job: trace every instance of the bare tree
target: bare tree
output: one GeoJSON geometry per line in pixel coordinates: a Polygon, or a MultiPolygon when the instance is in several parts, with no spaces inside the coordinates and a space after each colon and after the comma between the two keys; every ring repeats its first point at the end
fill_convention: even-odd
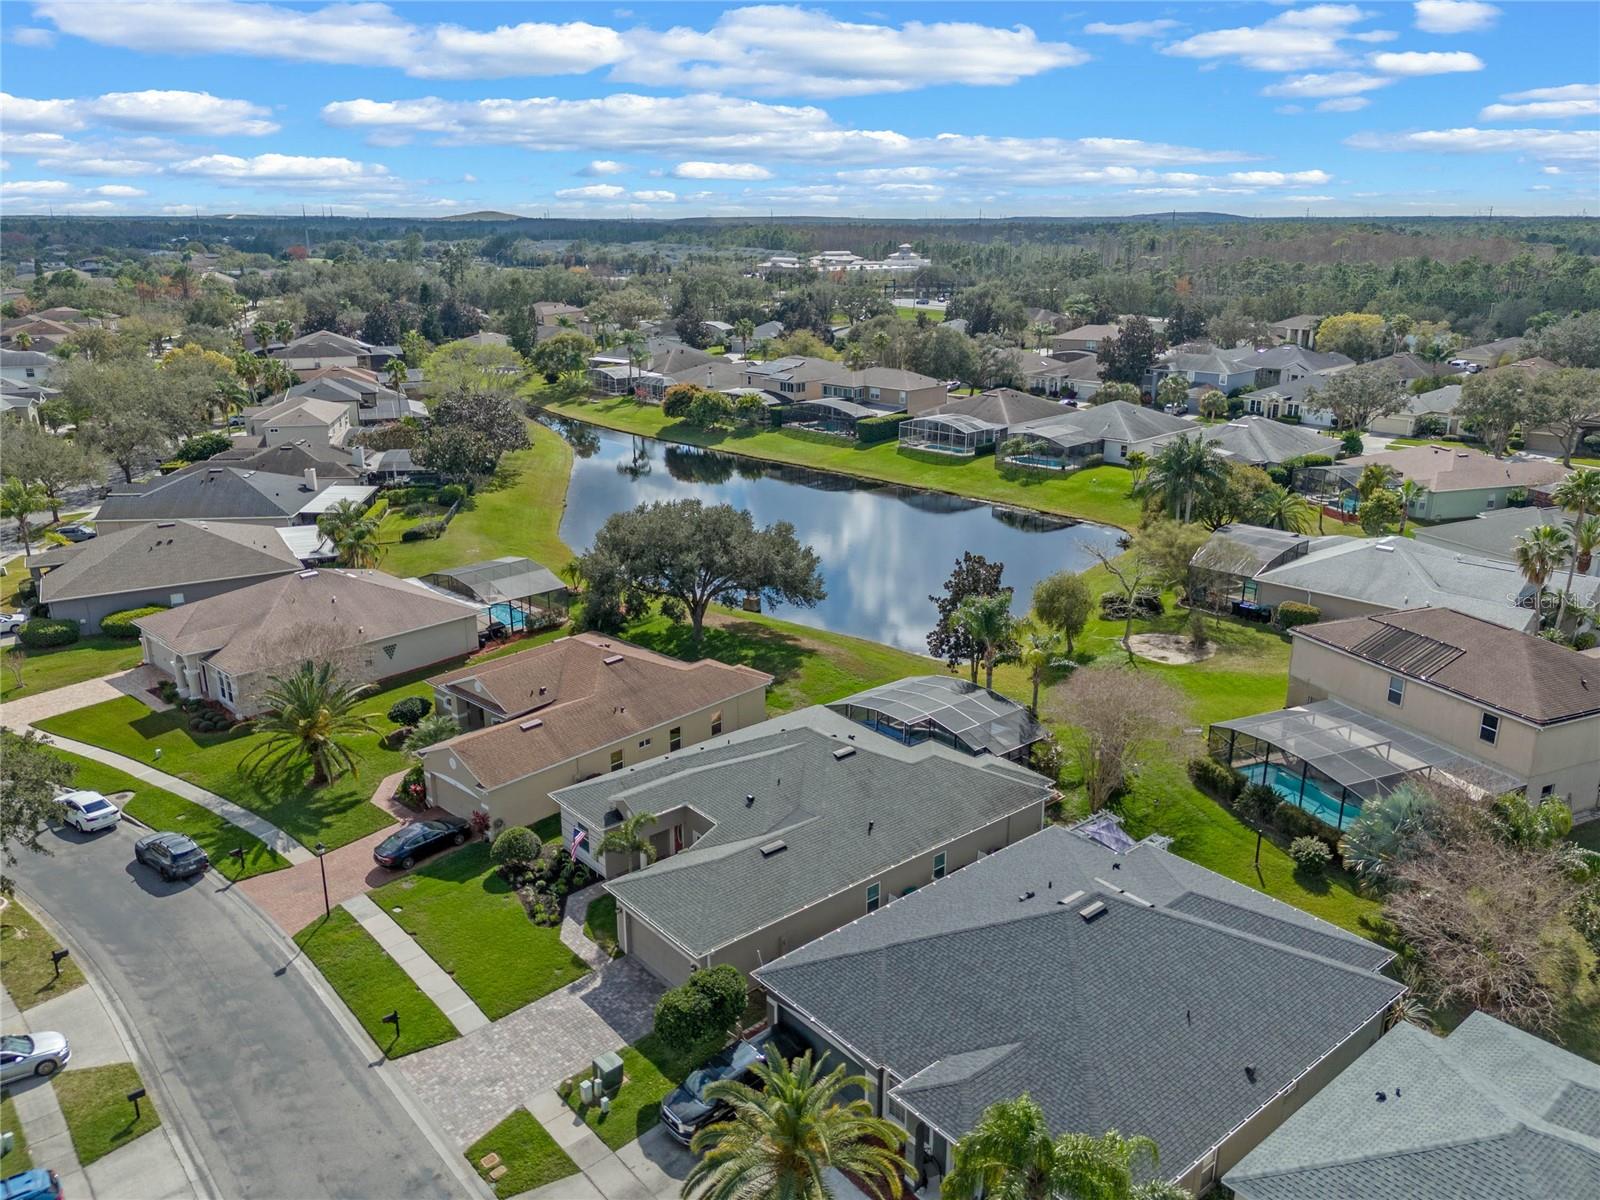
{"type": "Polygon", "coordinates": [[[1135,661],[1131,645],[1131,627],[1139,604],[1159,595],[1159,572],[1148,560],[1137,554],[1129,558],[1112,556],[1097,548],[1091,548],[1091,552],[1114,579],[1112,590],[1123,602],[1125,625],[1121,642],[1130,664],[1135,661]]]}
{"type": "Polygon", "coordinates": [[[1082,669],[1048,695],[1045,712],[1053,720],[1071,725],[1064,740],[1075,757],[1092,810],[1098,811],[1127,786],[1143,762],[1171,757],[1176,752],[1188,708],[1184,694],[1156,674],[1114,665],[1097,665],[1082,669]]]}

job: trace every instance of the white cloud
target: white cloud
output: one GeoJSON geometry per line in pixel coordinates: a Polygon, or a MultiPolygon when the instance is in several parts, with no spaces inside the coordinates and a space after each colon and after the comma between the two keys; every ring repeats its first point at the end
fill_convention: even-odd
{"type": "Polygon", "coordinates": [[[478,179],[477,176],[470,173],[467,173],[462,176],[461,182],[468,183],[477,183],[478,179]]]}
{"type": "Polygon", "coordinates": [[[627,163],[613,160],[593,160],[576,173],[585,176],[600,176],[620,174],[627,172],[630,168],[627,163]]]}
{"type": "Polygon", "coordinates": [[[1532,90],[1504,95],[1501,99],[1518,102],[1487,105],[1480,113],[1480,120],[1537,119],[1556,119],[1600,115],[1600,84],[1573,84],[1532,90]]]}
{"type": "Polygon", "coordinates": [[[1346,139],[1346,144],[1356,148],[1383,151],[1424,151],[1444,153],[1519,153],[1535,159],[1592,161],[1600,157],[1600,130],[1566,131],[1536,128],[1491,130],[1464,127],[1455,129],[1414,131],[1405,133],[1360,132],[1346,139]]]}
{"type": "Polygon", "coordinates": [[[1262,95],[1305,98],[1351,96],[1389,86],[1393,79],[1350,71],[1321,74],[1306,74],[1290,77],[1262,89],[1262,95]]]}
{"type": "Polygon", "coordinates": [[[1361,96],[1348,96],[1328,99],[1320,102],[1315,106],[1317,112],[1350,112],[1359,111],[1367,107],[1371,104],[1370,98],[1361,96]]]}
{"type": "Polygon", "coordinates": [[[1117,37],[1125,41],[1133,41],[1156,37],[1179,25],[1179,21],[1168,19],[1156,19],[1119,23],[1093,22],[1085,26],[1083,32],[1089,35],[1117,37]]]}
{"type": "Polygon", "coordinates": [[[1435,52],[1379,52],[1369,56],[1369,61],[1374,68],[1389,74],[1404,76],[1426,76],[1449,73],[1472,72],[1484,69],[1485,64],[1474,54],[1465,51],[1435,52]]]}
{"type": "Polygon", "coordinates": [[[1294,172],[1261,171],[1232,172],[1226,177],[1232,182],[1245,185],[1274,187],[1289,185],[1299,186],[1331,183],[1333,177],[1323,170],[1306,170],[1294,172]]]}
{"type": "Polygon", "coordinates": [[[148,194],[145,190],[127,185],[103,185],[87,189],[90,193],[108,197],[131,198],[144,196],[148,194]]]}
{"type": "Polygon", "coordinates": [[[1163,47],[1163,54],[1206,60],[1233,59],[1252,69],[1284,72],[1345,63],[1350,56],[1339,42],[1354,35],[1351,27],[1371,15],[1354,5],[1317,4],[1285,11],[1258,26],[1232,28],[1201,33],[1163,47]]]}
{"type": "Polygon", "coordinates": [[[677,198],[677,194],[669,190],[639,190],[631,193],[631,198],[637,201],[650,203],[665,202],[674,202],[677,198]]]}
{"type": "Polygon", "coordinates": [[[764,180],[772,177],[772,172],[756,163],[740,162],[683,161],[677,164],[670,171],[674,177],[686,179],[715,180],[764,180]]]}
{"type": "Polygon", "coordinates": [[[1417,0],[1414,6],[1416,28],[1424,32],[1442,34],[1452,34],[1470,32],[1486,29],[1494,24],[1501,10],[1493,5],[1472,0],[1417,0]]]}
{"type": "Polygon", "coordinates": [[[1399,36],[1398,32],[1387,30],[1372,30],[1356,33],[1351,35],[1352,40],[1364,43],[1384,43],[1396,40],[1399,36]]]}
{"type": "Polygon", "coordinates": [[[613,199],[624,195],[628,189],[612,184],[594,184],[580,187],[555,190],[555,196],[564,199],[613,199]]]}
{"type": "Polygon", "coordinates": [[[38,27],[20,27],[12,31],[9,39],[16,44],[32,48],[45,49],[52,47],[56,40],[56,34],[51,30],[38,27]]]}
{"type": "Polygon", "coordinates": [[[114,92],[91,98],[39,100],[0,94],[7,124],[12,128],[57,131],[77,131],[94,124],[116,128],[218,136],[231,135],[260,136],[276,132],[280,126],[269,120],[270,110],[249,101],[216,97],[210,93],[173,90],[149,90],[137,92],[114,92]]]}
{"type": "Polygon", "coordinates": [[[1562,167],[1552,165],[1541,168],[1542,173],[1549,175],[1559,175],[1563,174],[1562,167]]]}
{"type": "Polygon", "coordinates": [[[529,22],[487,31],[468,30],[454,25],[441,25],[430,31],[422,58],[406,66],[406,74],[422,78],[494,78],[528,75],[582,74],[626,56],[623,37],[613,29],[581,22],[562,24],[529,22]]]}
{"type": "Polygon", "coordinates": [[[83,121],[76,111],[75,102],[71,100],[39,100],[14,96],[0,91],[0,109],[4,115],[4,126],[10,130],[37,130],[50,131],[82,129],[83,121]]]}
{"type": "Polygon", "coordinates": [[[50,196],[66,194],[72,191],[72,185],[60,180],[13,180],[0,183],[0,195],[15,196],[50,196]]]}
{"type": "Polygon", "coordinates": [[[404,185],[390,175],[386,167],[340,157],[297,156],[271,153],[248,157],[220,154],[207,155],[175,163],[170,169],[173,174],[205,178],[224,185],[258,187],[282,184],[313,190],[341,190],[364,189],[373,192],[391,192],[404,185]]]}

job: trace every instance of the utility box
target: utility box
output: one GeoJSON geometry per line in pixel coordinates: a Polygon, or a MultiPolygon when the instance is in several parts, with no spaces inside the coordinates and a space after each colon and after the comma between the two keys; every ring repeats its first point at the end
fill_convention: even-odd
{"type": "Polygon", "coordinates": [[[614,1095],[620,1088],[623,1081],[623,1062],[616,1052],[609,1052],[592,1059],[593,1075],[597,1085],[597,1091],[603,1095],[614,1095]]]}

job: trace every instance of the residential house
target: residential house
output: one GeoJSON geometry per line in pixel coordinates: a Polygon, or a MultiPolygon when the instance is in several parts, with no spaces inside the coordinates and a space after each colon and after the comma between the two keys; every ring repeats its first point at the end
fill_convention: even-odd
{"type": "Polygon", "coordinates": [[[967,456],[997,443],[1011,426],[1059,414],[1063,409],[1059,402],[1014,389],[1001,388],[965,397],[946,397],[946,402],[900,423],[897,440],[902,448],[967,456]]]}
{"type": "Polygon", "coordinates": [[[269,352],[270,357],[281,360],[292,370],[303,371],[334,366],[371,368],[373,364],[372,347],[365,342],[330,331],[324,330],[304,334],[269,352]]]}
{"type": "Polygon", "coordinates": [[[188,519],[244,522],[277,526],[315,523],[316,517],[339,499],[370,500],[376,488],[320,479],[315,468],[309,468],[300,476],[286,476],[232,466],[204,464],[141,484],[115,486],[102,503],[94,522],[101,535],[117,529],[148,522],[188,519]]]}
{"type": "Polygon", "coordinates": [[[60,365],[60,360],[38,350],[0,349],[0,380],[26,387],[44,386],[50,382],[60,365]]]}
{"type": "Polygon", "coordinates": [[[351,424],[367,426],[390,423],[408,418],[426,420],[429,411],[424,403],[403,391],[396,391],[380,380],[375,372],[353,368],[335,367],[304,372],[304,382],[287,389],[285,399],[312,398],[345,405],[351,408],[351,424]]]}
{"type": "Polygon", "coordinates": [[[1261,416],[1243,416],[1225,423],[1192,427],[1187,433],[1196,434],[1230,461],[1261,467],[1280,464],[1309,455],[1332,455],[1338,447],[1336,443],[1314,430],[1261,416]]]}
{"type": "Polygon", "coordinates": [[[1066,461],[1094,454],[1103,455],[1106,463],[1126,464],[1127,454],[1136,451],[1151,453],[1166,438],[1179,433],[1198,433],[1198,425],[1179,417],[1123,401],[1114,401],[1088,408],[1064,409],[1059,415],[1022,423],[1007,430],[1007,435],[1024,437],[1039,445],[1036,455],[1066,461]]]}
{"type": "Polygon", "coordinates": [[[372,570],[316,570],[294,572],[138,619],[145,662],[173,679],[181,695],[214,700],[242,717],[256,714],[271,678],[292,671],[305,661],[334,662],[349,681],[374,682],[468,654],[478,649],[478,606],[372,570]]]}
{"type": "Polygon", "coordinates": [[[821,380],[821,393],[824,398],[845,400],[884,412],[910,411],[912,404],[921,409],[947,401],[949,397],[945,385],[940,381],[915,372],[878,366],[855,371],[841,370],[834,378],[821,380]]]}
{"type": "Polygon", "coordinates": [[[730,341],[733,330],[733,325],[727,322],[712,320],[706,320],[701,323],[701,333],[711,344],[726,345],[730,341]]]}
{"type": "Polygon", "coordinates": [[[746,972],[1039,830],[1054,790],[1048,779],[991,755],[977,758],[932,741],[909,746],[864,730],[854,720],[815,706],[555,793],[566,843],[606,877],[606,889],[617,901],[619,946],[670,985],[681,983],[692,971],[726,963],[746,972]],[[645,830],[658,854],[643,870],[625,854],[596,854],[606,832],[633,813],[655,814],[645,830]]]}
{"type": "Polygon", "coordinates": [[[1514,362],[1523,357],[1525,339],[1518,337],[1508,337],[1458,350],[1453,356],[1454,362],[1470,364],[1480,369],[1487,369],[1514,362]]]}
{"type": "Polygon", "coordinates": [[[1180,374],[1193,386],[1210,385],[1228,394],[1247,387],[1255,386],[1257,368],[1249,356],[1254,351],[1222,351],[1214,348],[1200,349],[1181,348],[1166,353],[1156,362],[1145,382],[1143,390],[1151,395],[1167,375],[1180,374]]]}
{"type": "Polygon", "coordinates": [[[1268,325],[1267,332],[1280,342],[1292,344],[1308,349],[1314,348],[1316,331],[1323,318],[1319,315],[1301,314],[1285,318],[1268,325]]]}
{"type": "Polygon", "coordinates": [[[1532,488],[1557,481],[1569,472],[1558,463],[1540,459],[1496,458],[1477,451],[1447,444],[1409,447],[1348,458],[1340,465],[1358,470],[1374,463],[1389,468],[1398,479],[1415,481],[1427,490],[1410,507],[1410,516],[1425,521],[1444,521],[1471,518],[1479,513],[1506,506],[1513,493],[1525,493],[1532,488]]]}
{"type": "Polygon", "coordinates": [[[6,322],[0,337],[0,347],[16,350],[23,349],[18,344],[19,339],[25,335],[28,340],[27,349],[37,352],[54,351],[79,331],[78,327],[64,322],[36,317],[29,317],[14,321],[6,322]]]}
{"type": "Polygon", "coordinates": [[[1600,1101],[1600,1066],[1477,1010],[1444,1037],[1410,1024],[1399,1023],[1227,1173],[1224,1182],[1237,1200],[1364,1200],[1384,1195],[1417,1200],[1451,1200],[1472,1195],[1510,1200],[1562,1200],[1600,1194],[1600,1129],[1594,1112],[1600,1101]]]}
{"type": "Polygon", "coordinates": [[[835,381],[847,373],[841,364],[830,360],[793,356],[762,362],[742,362],[740,386],[758,388],[771,393],[785,404],[822,399],[824,383],[835,381]]]}
{"type": "Polygon", "coordinates": [[[345,449],[306,440],[284,441],[264,446],[240,438],[233,447],[182,469],[190,473],[224,465],[244,470],[261,471],[271,474],[304,478],[307,469],[317,471],[319,482],[352,483],[365,478],[367,452],[360,447],[345,449]]]}
{"type": "MultiPolygon", "coordinates": [[[[1414,526],[1414,541],[1458,554],[1515,563],[1517,541],[1537,526],[1550,525],[1570,529],[1574,515],[1553,507],[1529,506],[1503,509],[1482,513],[1474,518],[1431,526],[1414,526]]],[[[1600,554],[1595,554],[1582,574],[1600,576],[1600,554]]],[[[1551,581],[1564,584],[1565,567],[1559,579],[1551,581]]]]}
{"type": "Polygon", "coordinates": [[[1105,341],[1118,337],[1120,330],[1116,324],[1084,324],[1058,334],[1050,339],[1050,346],[1053,351],[1079,351],[1097,353],[1105,341]]]}
{"type": "Polygon", "coordinates": [[[1296,560],[1310,553],[1313,548],[1348,540],[1336,536],[1316,538],[1302,533],[1242,523],[1219,526],[1198,549],[1190,561],[1186,591],[1189,604],[1224,611],[1239,605],[1254,607],[1256,598],[1255,577],[1261,572],[1296,560]]]}
{"type": "Polygon", "coordinates": [[[1420,394],[1407,394],[1400,409],[1393,413],[1375,418],[1366,426],[1371,433],[1401,437],[1436,436],[1458,437],[1462,432],[1462,422],[1456,411],[1461,398],[1462,384],[1447,384],[1420,394]],[[1425,431],[1432,425],[1432,432],[1419,432],[1419,427],[1425,431]]]}
{"type": "Polygon", "coordinates": [[[730,666],[710,659],[688,664],[606,636],[584,633],[501,658],[471,664],[431,679],[438,711],[453,716],[464,732],[422,753],[429,801],[465,817],[480,808],[504,824],[530,824],[557,811],[552,793],[571,784],[662,756],[710,738],[732,733],[764,720],[768,675],[743,666],[730,666]]]}
{"type": "Polygon", "coordinates": [[[1134,843],[1112,820],[1074,828],[1051,826],[871,912],[854,894],[857,919],[755,970],[774,1025],[869,1081],[865,1098],[873,1111],[907,1130],[908,1191],[933,1196],[953,1165],[954,1148],[993,1104],[1027,1094],[1039,1105],[1050,1130],[1097,1136],[1112,1129],[1147,1136],[1160,1148],[1159,1167],[1147,1159],[1136,1166],[1136,1183],[1161,1178],[1203,1194],[1267,1135],[1379,1038],[1402,985],[1380,974],[1390,951],[1172,854],[1157,837],[1134,843]]]}
{"type": "Polygon", "coordinates": [[[18,383],[10,379],[0,379],[0,414],[14,419],[38,422],[38,407],[59,392],[55,389],[35,384],[18,383]]]}
{"type": "Polygon", "coordinates": [[[247,432],[259,448],[284,444],[303,443],[321,448],[342,448],[351,431],[351,406],[305,396],[285,398],[278,403],[252,408],[245,413],[247,432]]]}
{"type": "Polygon", "coordinates": [[[1098,359],[1091,353],[1079,351],[1065,351],[1043,354],[1015,351],[1011,356],[1019,382],[1029,391],[1038,395],[1086,400],[1094,396],[1102,384],[1098,359]]]}
{"type": "Polygon", "coordinates": [[[1455,363],[1447,362],[1434,363],[1408,351],[1402,351],[1369,361],[1362,366],[1374,370],[1388,370],[1397,375],[1401,382],[1408,385],[1421,378],[1451,378],[1466,374],[1466,368],[1455,363]]]}
{"type": "Polygon", "coordinates": [[[289,549],[275,527],[238,523],[182,520],[135,525],[112,530],[84,543],[55,547],[34,555],[26,564],[38,587],[39,600],[49,605],[51,618],[76,621],[85,634],[99,633],[101,620],[109,614],[154,605],[173,607],[229,592],[301,569],[301,560],[289,549]]]}

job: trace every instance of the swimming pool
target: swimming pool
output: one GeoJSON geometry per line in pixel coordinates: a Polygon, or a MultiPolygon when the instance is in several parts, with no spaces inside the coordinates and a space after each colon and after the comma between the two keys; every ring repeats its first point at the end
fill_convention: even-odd
{"type": "MultiPolygon", "coordinates": [[[[1305,780],[1303,801],[1301,795],[1301,778],[1299,773],[1275,764],[1258,763],[1241,770],[1246,778],[1253,782],[1266,782],[1288,801],[1295,804],[1335,829],[1343,829],[1340,822],[1341,806],[1339,797],[1326,794],[1313,777],[1305,780]]],[[[1349,824],[1360,812],[1359,800],[1349,797],[1342,805],[1344,824],[1349,824]]]]}
{"type": "Polygon", "coordinates": [[[501,623],[513,631],[519,631],[523,629],[526,623],[525,613],[507,602],[492,603],[488,608],[488,613],[491,621],[501,623]]]}

